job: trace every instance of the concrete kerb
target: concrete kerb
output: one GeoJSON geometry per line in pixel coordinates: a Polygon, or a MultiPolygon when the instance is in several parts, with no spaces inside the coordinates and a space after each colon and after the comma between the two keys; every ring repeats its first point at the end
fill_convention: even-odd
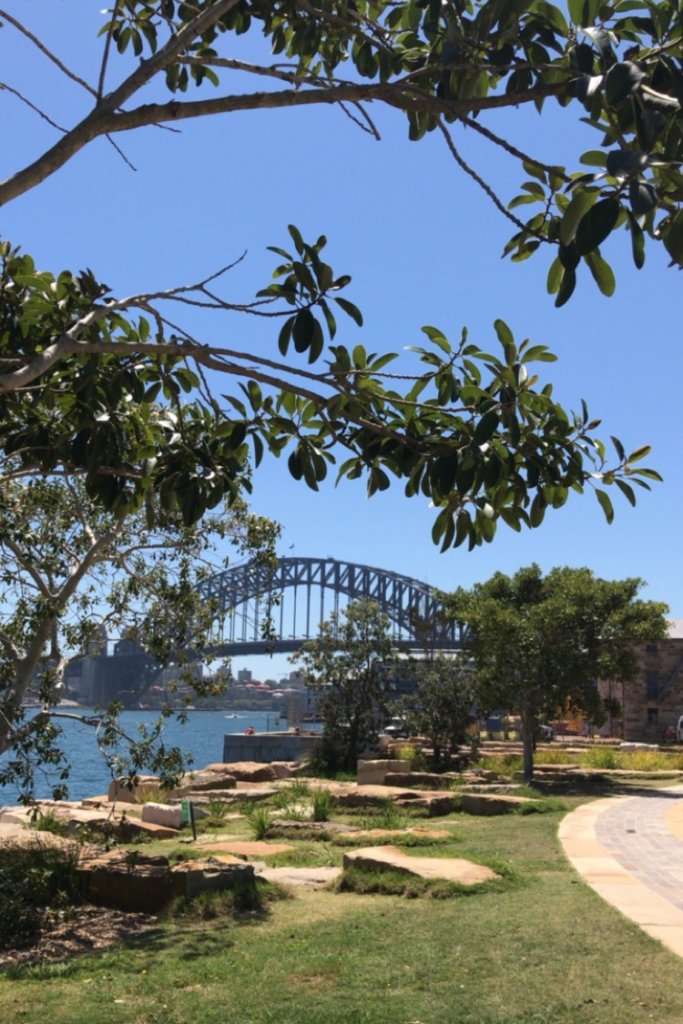
{"type": "MultiPolygon", "coordinates": [[[[566,816],[560,824],[558,835],[568,860],[591,888],[602,898],[635,923],[651,937],[661,942],[677,955],[683,957],[683,910],[637,878],[613,856],[598,837],[597,826],[602,816],[632,801],[633,797],[603,798],[581,806],[566,816]]],[[[664,819],[673,839],[678,839],[670,811],[664,819]]],[[[662,795],[669,794],[683,797],[683,786],[657,791],[662,795]]],[[[680,845],[681,866],[683,867],[683,841],[680,845]]]]}

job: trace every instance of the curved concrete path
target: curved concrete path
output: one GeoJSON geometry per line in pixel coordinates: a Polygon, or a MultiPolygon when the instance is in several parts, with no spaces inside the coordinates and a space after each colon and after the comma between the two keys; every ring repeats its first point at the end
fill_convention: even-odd
{"type": "Polygon", "coordinates": [[[683,785],[632,797],[606,798],[582,805],[563,819],[559,829],[559,837],[569,860],[584,879],[599,895],[678,955],[683,957],[683,785]]]}

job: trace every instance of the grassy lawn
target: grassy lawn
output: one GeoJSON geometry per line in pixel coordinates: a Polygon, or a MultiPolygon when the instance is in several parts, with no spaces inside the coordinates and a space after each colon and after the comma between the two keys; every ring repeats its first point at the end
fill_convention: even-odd
{"type": "MultiPolygon", "coordinates": [[[[506,869],[503,883],[445,899],[305,891],[265,904],[264,909],[240,919],[166,921],[115,950],[63,964],[24,969],[0,976],[0,1021],[45,1024],[266,1024],[601,1024],[632,1024],[652,1021],[683,1024],[683,1003],[680,992],[683,964],[602,901],[579,880],[565,860],[555,834],[565,810],[487,819],[454,814],[428,824],[452,832],[452,838],[413,850],[420,855],[465,857],[506,869]]],[[[305,840],[289,855],[279,853],[272,863],[339,864],[344,849],[340,844],[305,840]]],[[[229,823],[230,834],[246,838],[246,823],[229,823]]],[[[565,808],[576,805],[578,798],[566,798],[565,808]]]]}

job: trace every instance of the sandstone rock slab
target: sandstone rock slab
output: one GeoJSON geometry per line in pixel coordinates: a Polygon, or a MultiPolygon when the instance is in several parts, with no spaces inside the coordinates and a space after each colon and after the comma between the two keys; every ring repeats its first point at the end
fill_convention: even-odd
{"type": "Polygon", "coordinates": [[[522,805],[532,802],[529,798],[511,795],[467,792],[460,795],[460,806],[465,813],[482,816],[490,816],[510,813],[516,810],[522,805]]]}
{"type": "Polygon", "coordinates": [[[416,789],[440,789],[444,787],[444,776],[435,773],[403,771],[391,771],[386,774],[384,781],[386,785],[416,789]]]}
{"type": "Polygon", "coordinates": [[[475,885],[494,880],[500,877],[489,868],[461,858],[437,858],[413,856],[391,846],[369,847],[349,852],[344,855],[344,867],[356,866],[369,871],[381,871],[390,870],[428,880],[437,879],[454,882],[464,885],[475,885]]]}
{"type": "Polygon", "coordinates": [[[342,869],[338,867],[285,867],[271,868],[263,866],[257,872],[257,876],[269,882],[311,889],[320,889],[325,888],[341,876],[342,869]]]}

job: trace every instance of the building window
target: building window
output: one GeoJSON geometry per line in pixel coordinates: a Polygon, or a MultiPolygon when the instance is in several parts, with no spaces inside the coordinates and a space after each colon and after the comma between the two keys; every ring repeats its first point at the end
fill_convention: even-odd
{"type": "Polygon", "coordinates": [[[651,670],[646,672],[646,695],[648,701],[653,701],[658,699],[659,693],[659,685],[658,672],[651,670]]]}
{"type": "Polygon", "coordinates": [[[657,644],[646,644],[646,653],[652,655],[656,655],[658,652],[658,648],[657,644]]]}
{"type": "Polygon", "coordinates": [[[658,722],[658,708],[647,708],[647,719],[648,725],[656,725],[658,722]]]}

